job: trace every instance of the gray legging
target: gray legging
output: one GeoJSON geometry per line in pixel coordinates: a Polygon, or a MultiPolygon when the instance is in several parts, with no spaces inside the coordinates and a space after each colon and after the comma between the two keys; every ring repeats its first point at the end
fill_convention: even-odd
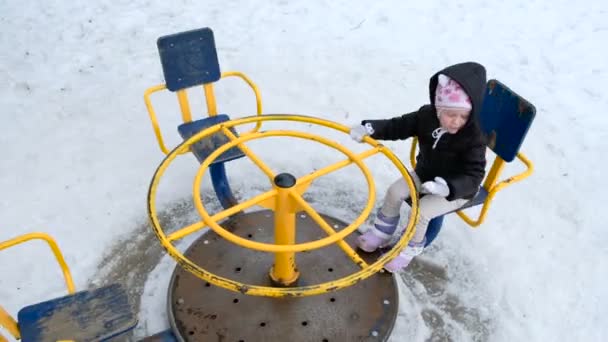
{"type": "MultiPolygon", "coordinates": [[[[384,198],[384,202],[376,218],[375,224],[376,228],[391,235],[395,230],[398,221],[400,209],[403,202],[410,197],[410,191],[404,178],[400,177],[389,187],[384,198]]],[[[419,204],[419,220],[416,226],[416,231],[412,241],[418,243],[422,242],[425,236],[429,221],[434,218],[440,216],[457,209],[463,206],[468,201],[465,199],[458,199],[451,201],[446,200],[445,198],[437,195],[427,194],[420,199],[419,204]]],[[[421,190],[421,183],[419,178],[415,172],[410,172],[415,183],[416,189],[421,190]]]]}

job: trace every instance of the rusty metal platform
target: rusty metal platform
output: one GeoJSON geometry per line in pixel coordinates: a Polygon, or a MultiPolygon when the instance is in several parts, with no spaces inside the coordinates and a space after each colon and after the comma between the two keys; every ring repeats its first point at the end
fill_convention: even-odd
{"type": "MultiPolygon", "coordinates": [[[[249,296],[229,291],[209,284],[177,266],[172,276],[168,296],[169,319],[176,336],[183,341],[224,341],[236,342],[277,341],[301,342],[386,341],[392,330],[398,313],[398,290],[395,278],[390,273],[379,273],[348,288],[319,295],[306,297],[274,298],[249,296]]],[[[211,231],[194,242],[184,254],[188,258],[213,273],[246,283],[267,286],[272,286],[268,273],[273,263],[273,254],[246,249],[228,242],[211,231]]],[[[296,286],[323,283],[356,272],[358,268],[335,244],[318,250],[296,254],[296,263],[301,275],[296,286]]],[[[222,223],[223,227],[242,237],[261,242],[272,243],[274,238],[273,228],[274,224],[272,211],[265,210],[236,216],[222,223]]],[[[297,243],[315,240],[327,236],[315,222],[302,212],[297,217],[297,243]]],[[[343,222],[322,214],[325,220],[338,231],[346,226],[343,222]]],[[[365,260],[375,260],[377,255],[360,253],[365,260]]],[[[357,232],[347,237],[347,241],[352,247],[357,232]]]]}

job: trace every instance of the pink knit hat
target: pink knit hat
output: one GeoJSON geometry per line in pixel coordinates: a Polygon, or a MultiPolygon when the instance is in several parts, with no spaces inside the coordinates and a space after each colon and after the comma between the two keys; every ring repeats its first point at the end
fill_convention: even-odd
{"type": "Polygon", "coordinates": [[[446,75],[440,74],[438,77],[438,82],[435,94],[435,106],[469,109],[472,109],[470,98],[458,83],[446,75]]]}

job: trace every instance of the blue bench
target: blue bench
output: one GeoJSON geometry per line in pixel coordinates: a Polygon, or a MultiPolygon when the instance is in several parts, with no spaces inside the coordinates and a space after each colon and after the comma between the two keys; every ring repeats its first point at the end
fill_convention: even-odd
{"type": "Polygon", "coordinates": [[[18,312],[18,324],[23,342],[57,341],[61,340],[84,341],[106,341],[131,331],[137,325],[137,317],[128,298],[126,291],[120,284],[114,284],[87,291],[82,291],[66,296],[43,302],[25,307],[18,312]]]}

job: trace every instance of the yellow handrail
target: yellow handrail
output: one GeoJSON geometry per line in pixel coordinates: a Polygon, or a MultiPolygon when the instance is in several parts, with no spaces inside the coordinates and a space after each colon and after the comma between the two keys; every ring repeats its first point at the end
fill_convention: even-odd
{"type": "MultiPolygon", "coordinates": [[[[169,150],[164,142],[159,123],[150,98],[151,94],[168,89],[165,84],[160,84],[148,88],[144,93],[144,102],[146,106],[159,147],[164,154],[168,154],[169,150]]],[[[223,72],[220,78],[235,77],[242,78],[252,89],[255,95],[256,101],[256,115],[262,115],[262,101],[260,91],[254,82],[243,73],[236,71],[223,72]]],[[[188,100],[186,89],[183,89],[176,92],[182,116],[182,122],[188,122],[193,121],[188,100]]],[[[209,116],[213,116],[217,115],[217,108],[212,83],[202,85],[203,87],[209,116]]],[[[256,122],[255,127],[250,131],[244,134],[257,132],[261,127],[261,122],[256,122]]],[[[188,151],[182,153],[188,153],[188,151]]]]}
{"type": "MultiPolygon", "coordinates": [[[[220,225],[213,221],[203,206],[202,201],[199,195],[200,191],[193,191],[193,198],[195,203],[195,207],[205,223],[220,236],[228,240],[245,248],[268,252],[298,252],[317,249],[337,242],[353,232],[358,226],[362,224],[369,215],[374,206],[375,196],[375,187],[373,178],[370,171],[360,158],[349,150],[335,142],[327,139],[304,132],[284,130],[286,131],[270,131],[243,136],[224,145],[214,151],[207,158],[201,165],[196,175],[194,182],[193,189],[200,189],[202,179],[204,172],[209,166],[214,159],[230,148],[236,145],[247,141],[266,137],[287,136],[313,140],[334,148],[348,156],[350,161],[358,166],[362,171],[367,182],[369,195],[368,200],[364,209],[360,216],[350,225],[337,233],[316,241],[291,245],[280,245],[258,242],[243,238],[224,229],[220,225]]],[[[335,164],[331,166],[335,170],[340,168],[341,164],[335,164]]],[[[381,148],[376,148],[375,152],[381,152],[381,148]]],[[[248,158],[253,158],[249,154],[248,158]]]]}
{"type": "Polygon", "coordinates": [[[417,137],[413,137],[412,143],[410,151],[410,162],[412,166],[412,168],[415,168],[416,166],[416,158],[415,160],[416,153],[416,149],[418,140],[417,137]]]}
{"type": "MultiPolygon", "coordinates": [[[[291,253],[307,251],[340,242],[347,234],[352,233],[369,215],[375,199],[374,183],[369,171],[363,163],[364,158],[380,153],[387,157],[400,172],[407,183],[410,191],[415,192],[413,180],[401,162],[390,150],[371,138],[365,136],[364,141],[372,146],[371,150],[359,154],[355,154],[342,146],[328,139],[305,132],[283,130],[277,131],[258,132],[239,137],[229,135],[231,141],[212,152],[201,165],[195,179],[193,189],[199,188],[202,176],[213,160],[230,148],[241,145],[250,140],[276,136],[287,136],[308,139],[333,147],[346,155],[347,159],[316,171],[308,175],[295,180],[295,184],[286,197],[292,200],[288,211],[305,210],[329,236],[315,241],[296,244],[291,243],[275,245],[245,240],[227,231],[215,222],[222,217],[230,216],[230,210],[239,211],[254,204],[269,207],[276,211],[276,197],[278,193],[275,183],[273,189],[212,216],[207,213],[197,191],[193,192],[195,207],[204,220],[181,229],[167,236],[160,225],[156,208],[156,193],[160,179],[169,165],[181,152],[188,151],[192,144],[224,129],[260,121],[290,121],[310,123],[323,126],[347,133],[348,127],[324,119],[294,115],[263,115],[237,119],[207,128],[191,137],[167,155],[154,174],[148,193],[148,211],[153,229],[162,246],[182,267],[196,276],[219,287],[249,295],[277,297],[294,296],[311,296],[341,289],[355,284],[371,276],[382,269],[385,263],[394,258],[407,244],[413,236],[418,218],[418,196],[412,196],[412,212],[409,216],[405,232],[393,248],[369,265],[359,258],[349,246],[343,245],[343,251],[362,269],[357,272],[339,279],[320,284],[292,287],[270,287],[238,282],[207,271],[184,256],[171,242],[187,235],[203,227],[207,226],[224,238],[243,247],[275,253],[291,253]],[[307,205],[300,195],[313,180],[322,175],[335,171],[353,163],[362,170],[367,181],[370,200],[363,210],[360,217],[340,231],[334,231],[320,215],[313,215],[314,209],[307,205]]],[[[273,274],[282,283],[291,283],[297,276],[292,269],[285,269],[273,274]]],[[[291,254],[284,254],[279,257],[284,261],[291,261],[291,254]]],[[[279,240],[289,240],[290,236],[279,236],[279,240]]],[[[259,163],[259,167],[266,168],[263,163],[259,163]]],[[[272,170],[268,169],[268,173],[273,174],[272,170]]],[[[249,158],[255,155],[248,153],[249,158]]],[[[285,220],[291,219],[288,215],[285,220]]]]}
{"type": "MultiPolygon", "coordinates": [[[[253,91],[255,95],[256,101],[256,114],[261,116],[263,111],[262,106],[261,94],[259,90],[255,83],[243,73],[236,71],[228,71],[221,74],[221,78],[234,77],[238,77],[245,81],[250,87],[253,91]]],[[[262,123],[261,121],[257,121],[255,127],[250,131],[243,134],[245,134],[258,132],[261,127],[262,123]]]]}
{"type": "MultiPolygon", "coordinates": [[[[75,292],[75,288],[69,268],[55,240],[49,235],[45,233],[36,232],[23,235],[0,243],[0,251],[28,241],[36,239],[45,241],[51,249],[62,270],[68,291],[71,295],[75,292]]],[[[0,325],[9,331],[16,339],[20,339],[20,335],[17,323],[1,306],[0,308],[0,325]]],[[[0,342],[2,342],[3,337],[0,334],[0,342]]]]}
{"type": "MultiPolygon", "coordinates": [[[[17,323],[10,314],[7,313],[0,305],[0,327],[4,328],[16,339],[21,339],[19,329],[17,323]]],[[[0,342],[7,341],[0,333],[0,342]]]]}
{"type": "Polygon", "coordinates": [[[166,84],[161,84],[148,88],[144,93],[144,100],[150,119],[152,123],[153,127],[159,146],[161,150],[164,154],[168,154],[170,152],[165,145],[162,136],[156,115],[153,108],[150,98],[150,94],[166,89],[166,84]]]}
{"type": "MultiPolygon", "coordinates": [[[[531,161],[520,152],[517,157],[527,168],[524,172],[497,183],[495,183],[503,169],[505,161],[497,155],[496,158],[489,173],[488,174],[484,183],[484,188],[489,192],[484,202],[479,216],[477,220],[473,220],[462,211],[457,211],[458,216],[473,228],[476,228],[484,222],[491,202],[496,194],[510,184],[520,181],[530,176],[533,171],[533,165],[531,161]]],[[[412,167],[416,167],[415,155],[418,139],[414,136],[410,151],[410,160],[412,167]]]]}
{"type": "Polygon", "coordinates": [[[484,221],[491,202],[496,193],[497,193],[509,185],[522,180],[530,176],[533,171],[533,165],[531,161],[521,152],[517,154],[517,158],[528,168],[525,171],[517,175],[508,178],[492,186],[488,191],[488,195],[484,203],[478,219],[474,220],[470,218],[462,211],[458,211],[457,214],[469,225],[474,228],[478,227],[484,221]]]}
{"type": "Polygon", "coordinates": [[[69,293],[72,294],[75,292],[75,288],[71,274],[66,262],[57,244],[53,238],[49,235],[45,233],[37,232],[23,235],[0,243],[0,250],[1,250],[26,242],[32,240],[37,239],[45,241],[51,249],[54,255],[62,270],[69,293]]]}

